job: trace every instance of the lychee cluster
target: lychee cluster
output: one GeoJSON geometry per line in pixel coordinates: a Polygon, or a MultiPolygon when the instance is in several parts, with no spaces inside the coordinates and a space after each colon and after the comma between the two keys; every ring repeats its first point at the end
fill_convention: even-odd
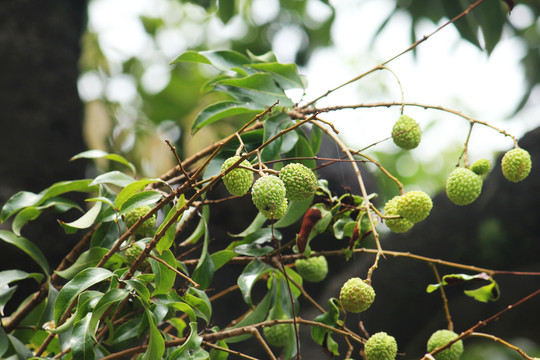
{"type": "MultiPolygon", "coordinates": [[[[133,264],[142,252],[144,250],[137,243],[133,243],[127,250],[126,248],[125,254],[128,264],[133,264]]],[[[138,269],[143,270],[147,268],[150,264],[148,258],[145,258],[141,263],[138,268],[138,269]]]]}
{"type": "Polygon", "coordinates": [[[372,304],[375,298],[375,291],[371,286],[358,277],[347,280],[341,288],[339,298],[342,306],[346,311],[354,313],[359,313],[368,309],[372,304]]]}
{"type": "Polygon", "coordinates": [[[319,282],[325,279],[328,272],[328,266],[327,261],[325,257],[321,255],[316,257],[311,257],[307,259],[298,259],[295,261],[295,265],[297,272],[301,275],[303,279],[309,282],[319,282]]]}
{"type": "MultiPolygon", "coordinates": [[[[427,351],[431,352],[437,348],[444,346],[458,337],[456,333],[450,330],[443,329],[437,331],[432,334],[427,343],[427,351]]],[[[463,343],[461,339],[453,344],[448,348],[435,354],[434,357],[437,360],[458,360],[461,356],[464,350],[463,343]]]]}
{"type": "MultiPolygon", "coordinates": [[[[289,201],[296,201],[307,200],[313,196],[317,188],[317,179],[312,170],[299,163],[291,163],[282,168],[279,173],[279,177],[274,175],[262,175],[252,186],[253,180],[253,171],[248,169],[253,166],[246,160],[239,164],[244,167],[232,170],[223,176],[224,183],[229,192],[233,195],[242,196],[252,189],[252,201],[260,212],[268,219],[280,219],[285,215],[288,209],[289,201]]],[[[225,160],[221,168],[222,172],[226,170],[241,158],[238,156],[234,156],[225,160]]]]}
{"type": "Polygon", "coordinates": [[[429,195],[421,191],[410,191],[400,196],[396,196],[386,203],[384,209],[384,214],[387,216],[399,216],[402,218],[386,219],[385,222],[391,231],[398,233],[402,233],[411,229],[414,224],[423,220],[428,216],[433,206],[433,203],[429,195]]]}
{"type": "Polygon", "coordinates": [[[410,117],[406,115],[401,115],[395,123],[392,129],[392,137],[395,144],[401,148],[406,150],[410,150],[416,148],[419,144],[421,140],[422,131],[419,125],[415,120],[410,117]]]}
{"type": "MultiPolygon", "coordinates": [[[[131,228],[139,219],[145,215],[151,210],[151,206],[143,206],[136,208],[129,211],[124,214],[124,218],[125,224],[127,229],[131,228]]],[[[154,229],[156,222],[156,215],[154,214],[148,219],[138,226],[134,233],[143,236],[150,236],[154,229]]]]}
{"type": "Polygon", "coordinates": [[[397,354],[397,344],[395,338],[389,335],[385,332],[379,332],[372,335],[367,341],[364,346],[365,355],[367,360],[394,360],[397,354]]]}

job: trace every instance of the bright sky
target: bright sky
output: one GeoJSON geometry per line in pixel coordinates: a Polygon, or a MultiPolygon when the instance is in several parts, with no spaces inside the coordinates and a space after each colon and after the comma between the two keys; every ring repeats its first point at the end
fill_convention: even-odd
{"type": "MultiPolygon", "coordinates": [[[[524,54],[523,46],[516,40],[505,35],[490,57],[470,44],[461,40],[453,26],[448,26],[418,47],[416,60],[410,52],[387,65],[400,80],[406,101],[447,107],[504,129],[518,136],[540,124],[540,104],[534,104],[508,122],[523,93],[525,81],[519,60],[524,54]]],[[[190,11],[190,18],[184,18],[181,29],[171,29],[159,34],[157,45],[152,44],[138,19],[140,14],[165,17],[165,21],[176,22],[185,15],[179,2],[143,0],[92,0],[89,9],[89,26],[99,34],[102,47],[106,55],[117,64],[131,56],[141,56],[148,67],[143,80],[150,91],[158,91],[167,84],[169,77],[169,61],[202,40],[206,33],[198,26],[204,14],[190,11]]],[[[319,50],[301,72],[308,76],[309,86],[306,99],[311,99],[369,69],[407,48],[410,44],[408,19],[402,14],[395,17],[378,37],[374,47],[370,47],[372,35],[392,9],[394,1],[386,0],[332,0],[337,12],[333,31],[334,47],[319,50]]],[[[337,112],[325,115],[326,119],[333,121],[340,130],[344,140],[354,148],[360,148],[388,136],[392,125],[399,115],[399,107],[337,112]]],[[[439,111],[407,107],[404,112],[413,117],[425,128],[430,127],[420,147],[412,152],[412,156],[435,156],[450,144],[463,143],[468,130],[468,123],[459,117],[439,111]]],[[[399,84],[389,71],[379,71],[335,93],[318,104],[322,105],[338,105],[401,100],[399,84]]],[[[80,80],[81,97],[86,100],[98,97],[104,92],[112,99],[130,102],[136,96],[131,79],[117,75],[103,90],[91,73],[80,80]]],[[[469,155],[472,160],[481,157],[493,158],[493,152],[507,149],[512,146],[512,140],[479,125],[473,132],[469,155]]],[[[281,62],[291,62],[291,50],[301,43],[294,41],[295,29],[285,28],[276,38],[274,50],[281,62]]],[[[225,27],[217,20],[210,22],[208,33],[215,34],[216,45],[230,36],[237,36],[244,30],[240,21],[233,21],[225,27]]],[[[277,0],[253,0],[254,17],[261,22],[268,21],[276,10],[277,0]]],[[[516,26],[525,26],[535,21],[523,6],[517,5],[510,19],[516,26]]],[[[327,10],[323,4],[313,0],[309,4],[313,16],[326,16],[327,10]]],[[[428,35],[438,26],[427,22],[417,28],[417,34],[428,35]]],[[[393,143],[387,140],[376,149],[392,149],[393,143]]]]}

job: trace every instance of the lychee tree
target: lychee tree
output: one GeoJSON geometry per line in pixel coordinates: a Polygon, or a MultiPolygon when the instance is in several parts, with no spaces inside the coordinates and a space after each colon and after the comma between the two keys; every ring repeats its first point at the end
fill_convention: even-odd
{"type": "MultiPolygon", "coordinates": [[[[217,99],[199,112],[192,126],[193,133],[218,122],[243,123],[226,137],[188,158],[178,153],[170,142],[166,142],[179,164],[158,178],[138,178],[135,167],[120,155],[90,149],[72,159],[107,159],[124,169],[104,172],[93,178],[58,182],[38,193],[23,191],[13,195],[1,210],[0,221],[11,220],[11,231],[0,230],[0,240],[18,248],[42,269],[38,274],[10,268],[0,272],[0,313],[15,293],[17,281],[36,280],[38,289],[10,314],[3,314],[0,332],[0,356],[5,358],[84,359],[224,359],[231,355],[252,359],[247,343],[258,345],[268,359],[300,359],[303,346],[319,346],[332,356],[362,356],[369,360],[390,359],[403,355],[393,335],[374,331],[375,325],[366,322],[352,327],[345,322],[348,314],[370,311],[379,285],[374,277],[383,255],[432,264],[438,283],[425,285],[427,294],[439,291],[448,321],[448,329],[433,329],[433,336],[425,341],[427,352],[422,359],[459,359],[469,337],[487,338],[514,350],[527,360],[533,357],[504,339],[476,331],[539,293],[539,289],[468,329],[453,329],[445,286],[481,281],[488,284],[464,292],[475,301],[497,301],[501,290],[494,278],[498,271],[408,253],[385,250],[380,240],[381,231],[408,232],[417,222],[428,221],[433,204],[429,195],[420,189],[405,191],[401,181],[365,150],[351,149],[341,140],[334,125],[324,118],[328,112],[351,109],[400,107],[401,113],[395,124],[388,124],[388,139],[407,151],[420,146],[422,122],[405,115],[409,106],[448,112],[460,117],[470,127],[456,169],[448,169],[447,194],[454,203],[465,207],[481,195],[482,182],[491,165],[483,160],[470,166],[467,153],[473,126],[486,126],[499,135],[513,138],[514,146],[501,161],[504,175],[511,183],[525,180],[533,165],[527,151],[518,147],[517,139],[502,129],[442,106],[399,101],[318,107],[318,101],[345,86],[362,80],[377,70],[389,70],[391,61],[414,48],[443,28],[474,10],[476,2],[444,25],[403,52],[317,98],[295,103],[285,90],[307,88],[295,64],[282,64],[270,53],[258,56],[230,51],[185,51],[170,63],[211,67],[214,75],[201,90],[217,99]],[[57,268],[52,271],[38,246],[23,236],[23,228],[43,213],[55,210],[62,213],[76,208],[84,213],[75,220],[65,221],[60,214],[59,226],[80,239],[57,268]],[[336,257],[345,261],[368,254],[374,259],[368,271],[348,279],[332,297],[319,303],[305,290],[304,281],[325,283],[329,271],[327,257],[336,257]],[[228,239],[213,240],[211,226],[213,209],[221,203],[250,205],[251,216],[240,233],[228,233],[228,239]],[[352,164],[361,193],[337,196],[316,171],[346,161],[352,164]],[[395,195],[379,209],[374,203],[376,196],[364,183],[365,163],[370,163],[395,183],[395,195]],[[242,315],[214,314],[213,304],[233,293],[240,294],[242,315]],[[343,152],[342,158],[324,158],[317,156],[323,135],[343,152]],[[325,233],[342,242],[339,250],[312,247],[312,239],[325,233]],[[68,197],[73,192],[86,193],[89,207],[84,210],[68,197]],[[239,273],[233,285],[214,280],[217,272],[239,273]],[[434,264],[470,272],[439,275],[434,264]],[[300,301],[321,312],[317,317],[306,318],[300,301]],[[300,343],[300,332],[311,334],[311,344],[300,343]],[[260,298],[253,295],[257,284],[265,289],[260,298]]],[[[394,266],[399,277],[399,262],[383,266],[394,266]]],[[[540,274],[511,272],[514,276],[540,274]]],[[[231,211],[230,220],[239,216],[231,211]]]]}

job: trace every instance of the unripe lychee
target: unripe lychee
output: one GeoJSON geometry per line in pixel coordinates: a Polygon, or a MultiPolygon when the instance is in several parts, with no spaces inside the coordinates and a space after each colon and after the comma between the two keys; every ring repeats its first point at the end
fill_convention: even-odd
{"type": "Polygon", "coordinates": [[[340,291],[340,300],[341,304],[346,311],[354,313],[358,313],[367,310],[373,302],[375,297],[375,293],[372,287],[361,279],[357,277],[348,280],[342,287],[340,291]]]}
{"type": "Polygon", "coordinates": [[[252,201],[260,212],[276,212],[283,206],[286,190],[282,180],[273,175],[266,175],[260,177],[254,184],[252,188],[252,201]]]}
{"type": "Polygon", "coordinates": [[[394,125],[392,129],[392,135],[394,143],[401,148],[406,150],[410,150],[416,148],[419,144],[421,140],[421,136],[422,132],[420,127],[418,123],[413,119],[406,115],[401,115],[394,125]]]}
{"type": "Polygon", "coordinates": [[[449,199],[457,205],[467,205],[473,202],[480,195],[482,188],[482,184],[483,182],[481,177],[470,170],[466,168],[455,168],[449,176],[446,183],[446,192],[449,199]]]}
{"type": "Polygon", "coordinates": [[[282,218],[286,213],[288,209],[288,201],[285,197],[281,205],[274,211],[270,210],[271,211],[261,210],[261,212],[266,218],[276,220],[282,218]]]}
{"type": "Polygon", "coordinates": [[[367,360],[394,360],[397,353],[397,344],[395,338],[389,335],[385,332],[378,332],[370,337],[365,344],[364,348],[366,355],[367,360]]]}
{"type": "Polygon", "coordinates": [[[416,223],[425,219],[429,214],[433,206],[433,203],[429,195],[424,192],[420,191],[409,191],[402,195],[398,198],[396,207],[398,214],[407,220],[411,221],[412,223],[416,223]]]}
{"type": "Polygon", "coordinates": [[[313,171],[302,164],[298,163],[290,163],[280,170],[279,178],[283,181],[286,189],[286,197],[292,201],[298,201],[310,198],[315,192],[317,188],[317,179],[313,171]]]}
{"type": "MultiPolygon", "coordinates": [[[[136,208],[129,211],[124,214],[124,218],[125,224],[127,229],[131,228],[141,217],[145,215],[151,210],[150,206],[143,206],[136,208]]],[[[156,215],[154,215],[141,224],[139,226],[135,231],[135,233],[144,236],[149,236],[153,232],[156,222],[156,215]]]]}
{"type": "MultiPolygon", "coordinates": [[[[125,251],[125,255],[128,261],[128,264],[133,264],[135,261],[139,256],[143,250],[137,243],[133,243],[131,247],[130,247],[125,251]]],[[[139,266],[138,269],[143,270],[147,268],[150,264],[148,258],[145,258],[139,266]]]]}
{"type": "Polygon", "coordinates": [[[503,157],[501,162],[503,175],[510,181],[515,182],[521,181],[527,177],[530,172],[532,163],[531,162],[531,158],[529,152],[523,149],[519,148],[515,148],[505,153],[503,157]]]}
{"type": "MultiPolygon", "coordinates": [[[[436,349],[447,344],[457,338],[458,336],[455,332],[444,329],[440,330],[432,334],[427,343],[427,351],[431,352],[436,349]]],[[[462,340],[459,340],[450,347],[434,355],[435,360],[458,360],[463,352],[464,349],[462,340]]]]}
{"type": "Polygon", "coordinates": [[[488,174],[491,168],[491,164],[489,160],[485,159],[480,159],[476,161],[475,161],[471,167],[471,171],[481,176],[488,174]]]}
{"type": "MultiPolygon", "coordinates": [[[[404,218],[398,219],[385,219],[385,223],[390,230],[395,233],[401,233],[405,232],[409,230],[413,227],[414,223],[404,218]]],[[[384,215],[393,216],[399,215],[397,209],[397,203],[399,199],[399,196],[396,196],[390,200],[385,204],[384,209],[384,215]]]]}
{"type": "MultiPolygon", "coordinates": [[[[278,347],[283,347],[287,345],[294,337],[294,330],[293,325],[288,323],[287,323],[264,327],[263,332],[264,337],[269,344],[278,347]]],[[[286,317],[280,317],[281,320],[286,317]]]]}
{"type": "Polygon", "coordinates": [[[328,266],[327,261],[325,257],[321,255],[317,257],[311,257],[307,259],[298,259],[295,261],[295,265],[297,272],[301,275],[303,279],[309,282],[319,282],[325,279],[328,272],[328,266]]]}
{"type": "MultiPolygon", "coordinates": [[[[241,168],[236,168],[228,173],[223,177],[223,181],[227,189],[232,195],[241,196],[247,193],[251,186],[252,185],[254,176],[252,171],[247,169],[241,168]]],[[[225,160],[221,168],[222,172],[226,170],[241,158],[238,156],[232,156],[225,160]]],[[[244,160],[239,164],[245,167],[252,168],[251,164],[246,160],[244,160]]]]}

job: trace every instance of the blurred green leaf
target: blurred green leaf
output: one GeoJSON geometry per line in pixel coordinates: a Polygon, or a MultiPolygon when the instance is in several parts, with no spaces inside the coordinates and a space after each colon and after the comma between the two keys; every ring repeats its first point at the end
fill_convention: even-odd
{"type": "Polygon", "coordinates": [[[209,206],[203,206],[203,215],[201,219],[205,220],[204,221],[204,225],[205,229],[204,234],[204,242],[201,255],[198,263],[193,273],[192,279],[200,285],[200,289],[207,289],[211,282],[215,269],[212,259],[208,253],[208,249],[210,237],[207,220],[208,222],[209,206]]]}
{"type": "Polygon", "coordinates": [[[235,12],[235,0],[218,0],[218,15],[224,24],[227,24],[232,17],[234,16],[235,12]]]}
{"type": "Polygon", "coordinates": [[[190,62],[208,64],[212,65],[221,70],[227,70],[237,68],[250,63],[249,59],[243,55],[237,52],[228,50],[219,50],[215,51],[204,51],[200,52],[192,51],[186,51],[170,62],[171,65],[177,63],[186,62],[190,62]]]}
{"type": "Polygon", "coordinates": [[[102,281],[114,276],[114,274],[108,270],[103,268],[88,268],[77,274],[74,278],[64,285],[64,287],[59,292],[54,305],[54,321],[58,324],[60,319],[64,314],[71,303],[77,296],[88,288],[102,281]]]}
{"type": "Polygon", "coordinates": [[[191,131],[192,135],[205,126],[220,120],[237,115],[249,114],[254,116],[263,110],[249,103],[234,101],[222,101],[210,105],[203,109],[197,116],[192,126],[191,131]]]}
{"type": "Polygon", "coordinates": [[[116,154],[110,154],[104,151],[100,150],[89,150],[80,153],[72,157],[70,160],[74,160],[82,158],[93,159],[104,158],[116,162],[120,163],[129,167],[134,174],[136,171],[134,165],[121,156],[116,154]]]}
{"type": "Polygon", "coordinates": [[[2,357],[7,350],[9,345],[9,343],[7,335],[2,327],[0,327],[0,357],[2,357]]]}
{"type": "Polygon", "coordinates": [[[471,14],[477,19],[483,34],[485,49],[489,55],[494,49],[498,42],[500,41],[507,14],[503,1],[499,0],[484,0],[471,14]]]}
{"type": "Polygon", "coordinates": [[[9,334],[7,336],[16,354],[16,359],[22,360],[25,359],[29,359],[33,357],[33,353],[19,340],[15,337],[9,334]]]}
{"type": "Polygon", "coordinates": [[[289,64],[284,64],[276,62],[270,63],[261,63],[251,64],[247,65],[248,67],[265,72],[270,73],[281,88],[286,90],[289,89],[298,88],[305,89],[305,84],[303,79],[299,76],[297,65],[293,63],[289,64]]]}
{"type": "Polygon", "coordinates": [[[274,105],[278,101],[279,101],[278,105],[284,107],[293,106],[292,102],[276,84],[271,75],[263,73],[258,73],[242,78],[232,78],[220,80],[215,83],[215,89],[219,91],[224,91],[234,96],[240,101],[253,101],[266,107],[274,105]]]}
{"type": "Polygon", "coordinates": [[[39,265],[47,276],[49,276],[49,268],[47,260],[37,246],[35,245],[27,239],[23,237],[18,236],[11,232],[3,230],[0,230],[0,239],[10,244],[14,245],[25,252],[28,255],[39,265]]]}
{"type": "MultiPolygon", "coordinates": [[[[478,24],[476,20],[473,16],[464,16],[453,23],[458,30],[462,37],[466,39],[479,48],[481,48],[478,38],[478,24]]],[[[465,11],[470,5],[467,0],[442,0],[445,11],[447,16],[451,19],[455,17],[465,11]]]]}

